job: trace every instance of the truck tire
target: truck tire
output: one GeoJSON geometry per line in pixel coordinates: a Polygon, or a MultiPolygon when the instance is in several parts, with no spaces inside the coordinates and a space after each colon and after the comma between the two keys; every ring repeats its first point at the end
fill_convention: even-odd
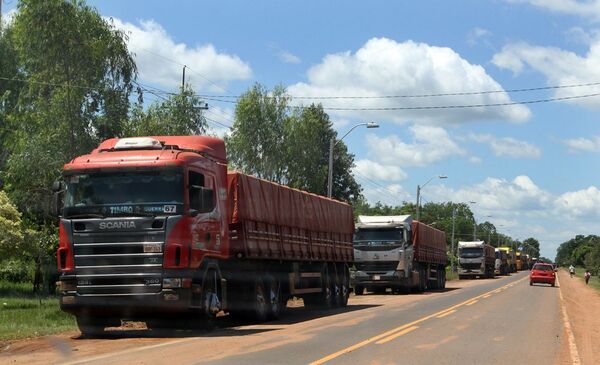
{"type": "Polygon", "coordinates": [[[114,319],[100,318],[96,318],[85,316],[77,316],[76,319],[77,325],[82,335],[87,338],[99,337],[105,334],[105,328],[111,326],[116,326],[120,325],[120,320],[114,319]]]}
{"type": "Polygon", "coordinates": [[[218,289],[219,287],[220,279],[218,274],[216,270],[211,269],[207,271],[203,281],[202,288],[202,309],[203,313],[208,319],[215,318],[218,312],[221,311],[221,301],[220,294],[218,289]]]}
{"type": "Polygon", "coordinates": [[[304,297],[304,302],[306,307],[313,308],[329,309],[333,307],[335,303],[334,288],[334,283],[335,277],[331,275],[328,269],[328,265],[324,265],[324,266],[321,272],[321,292],[316,294],[311,294],[304,297]]]}
{"type": "Polygon", "coordinates": [[[269,296],[269,292],[265,284],[264,278],[259,274],[254,281],[253,289],[251,292],[251,299],[250,297],[251,309],[250,314],[253,319],[257,322],[263,322],[267,320],[270,313],[269,296]]]}
{"type": "Polygon", "coordinates": [[[266,286],[268,303],[269,308],[268,315],[268,319],[278,319],[280,316],[285,304],[282,299],[281,284],[280,280],[278,280],[276,276],[272,275],[267,275],[265,278],[265,282],[266,286]]]}
{"type": "Polygon", "coordinates": [[[442,287],[440,288],[445,289],[446,287],[446,275],[445,266],[444,269],[442,273],[442,287]]]}
{"type": "Polygon", "coordinates": [[[387,288],[385,287],[375,286],[377,287],[373,287],[373,292],[378,295],[382,295],[386,294],[387,290],[387,288]]]}
{"type": "Polygon", "coordinates": [[[338,291],[336,297],[336,305],[339,307],[346,307],[348,302],[349,289],[349,274],[348,269],[345,264],[336,265],[337,273],[336,277],[338,281],[337,289],[338,291]]]}
{"type": "Polygon", "coordinates": [[[365,287],[359,285],[354,287],[354,291],[355,295],[360,296],[364,295],[364,293],[365,287]]]}

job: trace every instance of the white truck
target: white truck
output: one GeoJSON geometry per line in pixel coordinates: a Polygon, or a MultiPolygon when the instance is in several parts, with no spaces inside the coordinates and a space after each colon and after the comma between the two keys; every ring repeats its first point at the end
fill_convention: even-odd
{"type": "Polygon", "coordinates": [[[411,290],[422,291],[429,289],[443,289],[445,285],[445,268],[447,260],[446,251],[446,236],[444,232],[414,220],[409,214],[400,216],[359,216],[356,224],[353,242],[354,248],[354,263],[356,268],[352,281],[356,295],[362,295],[365,289],[378,293],[384,293],[389,287],[394,292],[407,291],[411,290]]]}
{"type": "Polygon", "coordinates": [[[495,275],[495,264],[496,260],[494,247],[482,241],[475,241],[467,242],[459,241],[458,245],[459,267],[459,279],[465,279],[468,277],[493,278],[495,275]]]}

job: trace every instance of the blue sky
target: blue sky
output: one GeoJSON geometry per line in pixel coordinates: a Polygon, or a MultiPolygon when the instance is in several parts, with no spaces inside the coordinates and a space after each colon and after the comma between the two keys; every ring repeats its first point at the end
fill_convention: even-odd
{"type": "MultiPolygon", "coordinates": [[[[237,95],[257,81],[269,87],[283,83],[293,96],[370,96],[430,94],[514,89],[600,82],[600,1],[553,0],[371,1],[367,2],[335,1],[178,1],[131,0],[125,1],[90,1],[104,17],[113,17],[116,26],[127,32],[140,69],[140,82],[173,92],[181,81],[181,64],[189,66],[188,79],[200,94],[237,95]]],[[[397,204],[404,200],[414,200],[416,186],[441,173],[449,176],[445,181],[433,180],[423,191],[424,201],[477,201],[473,208],[479,220],[491,220],[503,232],[521,239],[532,236],[541,240],[543,256],[554,257],[557,244],[577,234],[598,234],[597,222],[600,217],[600,200],[598,159],[600,151],[600,96],[560,102],[479,108],[408,111],[329,111],[337,129],[342,134],[357,122],[376,121],[382,125],[377,130],[356,129],[345,141],[357,159],[356,175],[368,200],[397,204]]],[[[484,104],[576,96],[600,93],[600,85],[526,92],[484,94],[423,98],[321,100],[326,107],[363,108],[484,104]]],[[[215,122],[231,124],[234,105],[209,100],[211,125],[216,133],[224,133],[215,122]]],[[[14,2],[4,2],[3,12],[13,11],[14,2]]]]}

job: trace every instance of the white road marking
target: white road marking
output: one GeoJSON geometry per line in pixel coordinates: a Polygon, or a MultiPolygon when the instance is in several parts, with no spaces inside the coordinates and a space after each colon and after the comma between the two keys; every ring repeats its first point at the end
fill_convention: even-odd
{"type": "Polygon", "coordinates": [[[581,364],[581,363],[575,340],[574,335],[572,331],[570,323],[566,309],[566,305],[565,305],[559,280],[557,274],[556,281],[558,285],[559,289],[559,295],[561,302],[561,308],[563,316],[563,322],[565,329],[567,333],[569,347],[571,359],[573,365],[577,365],[581,364]]]}

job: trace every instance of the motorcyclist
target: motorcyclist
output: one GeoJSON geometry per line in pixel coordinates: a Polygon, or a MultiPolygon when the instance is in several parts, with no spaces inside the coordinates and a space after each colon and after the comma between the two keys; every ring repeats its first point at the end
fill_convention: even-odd
{"type": "Polygon", "coordinates": [[[574,276],[575,272],[575,267],[572,265],[570,265],[569,269],[570,277],[572,278],[574,276]]]}

